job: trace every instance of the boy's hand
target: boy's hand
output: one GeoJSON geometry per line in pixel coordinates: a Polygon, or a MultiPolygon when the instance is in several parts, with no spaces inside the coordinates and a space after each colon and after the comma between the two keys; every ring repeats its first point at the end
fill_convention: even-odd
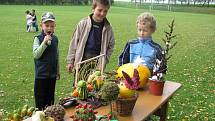
{"type": "Polygon", "coordinates": [[[47,45],[49,40],[50,42],[52,39],[51,35],[47,35],[44,37],[44,41],[47,45]]]}
{"type": "Polygon", "coordinates": [[[72,73],[73,69],[74,65],[73,67],[73,64],[67,64],[67,71],[70,73],[72,73]]]}
{"type": "Polygon", "coordinates": [[[57,73],[56,80],[60,80],[60,74],[58,74],[57,73]]]}

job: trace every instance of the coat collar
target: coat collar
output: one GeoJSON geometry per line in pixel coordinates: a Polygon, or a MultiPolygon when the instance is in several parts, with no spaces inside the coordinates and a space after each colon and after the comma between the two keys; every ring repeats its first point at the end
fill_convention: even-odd
{"type": "Polygon", "coordinates": [[[147,37],[143,38],[139,37],[138,40],[143,43],[152,41],[152,37],[147,37]]]}
{"type": "MultiPolygon", "coordinates": [[[[110,24],[106,17],[104,19],[104,29],[106,29],[110,24]]],[[[89,17],[93,15],[93,14],[92,12],[88,17],[88,24],[92,25],[91,18],[89,17]]],[[[90,27],[91,27],[91,26],[90,25],[90,27]]]]}

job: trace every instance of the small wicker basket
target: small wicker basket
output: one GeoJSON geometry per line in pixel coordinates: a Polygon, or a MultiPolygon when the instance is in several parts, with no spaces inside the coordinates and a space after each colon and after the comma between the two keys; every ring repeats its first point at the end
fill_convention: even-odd
{"type": "Polygon", "coordinates": [[[112,107],[113,111],[115,111],[121,116],[126,116],[131,115],[132,112],[135,105],[136,101],[138,97],[138,93],[136,93],[133,97],[129,98],[119,98],[114,102],[112,103],[112,107]]]}

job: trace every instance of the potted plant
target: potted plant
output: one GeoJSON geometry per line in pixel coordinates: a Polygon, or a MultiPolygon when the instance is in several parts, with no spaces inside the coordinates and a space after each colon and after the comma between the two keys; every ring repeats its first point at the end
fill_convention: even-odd
{"type": "Polygon", "coordinates": [[[171,43],[173,38],[177,37],[175,36],[177,35],[173,35],[174,25],[174,20],[172,20],[172,22],[168,25],[169,29],[169,32],[165,31],[165,38],[162,39],[165,45],[164,50],[162,53],[164,56],[164,58],[160,59],[161,60],[157,59],[156,58],[156,62],[153,68],[153,72],[149,82],[149,89],[150,93],[154,94],[155,95],[159,96],[163,94],[163,89],[165,81],[164,78],[164,73],[165,75],[167,70],[167,66],[166,66],[168,61],[171,57],[173,55],[169,55],[169,50],[173,49],[177,43],[178,42],[171,43]]]}
{"type": "Polygon", "coordinates": [[[157,59],[153,69],[153,75],[150,79],[149,77],[149,92],[154,95],[161,96],[163,94],[163,90],[165,82],[163,75],[163,74],[162,72],[158,72],[158,68],[160,68],[161,61],[160,61],[157,59]]]}

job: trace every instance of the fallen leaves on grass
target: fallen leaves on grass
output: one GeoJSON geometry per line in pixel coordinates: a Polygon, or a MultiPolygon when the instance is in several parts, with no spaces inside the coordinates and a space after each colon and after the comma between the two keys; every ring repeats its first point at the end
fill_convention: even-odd
{"type": "Polygon", "coordinates": [[[0,97],[4,97],[5,95],[4,91],[1,91],[0,89],[0,97]]]}

